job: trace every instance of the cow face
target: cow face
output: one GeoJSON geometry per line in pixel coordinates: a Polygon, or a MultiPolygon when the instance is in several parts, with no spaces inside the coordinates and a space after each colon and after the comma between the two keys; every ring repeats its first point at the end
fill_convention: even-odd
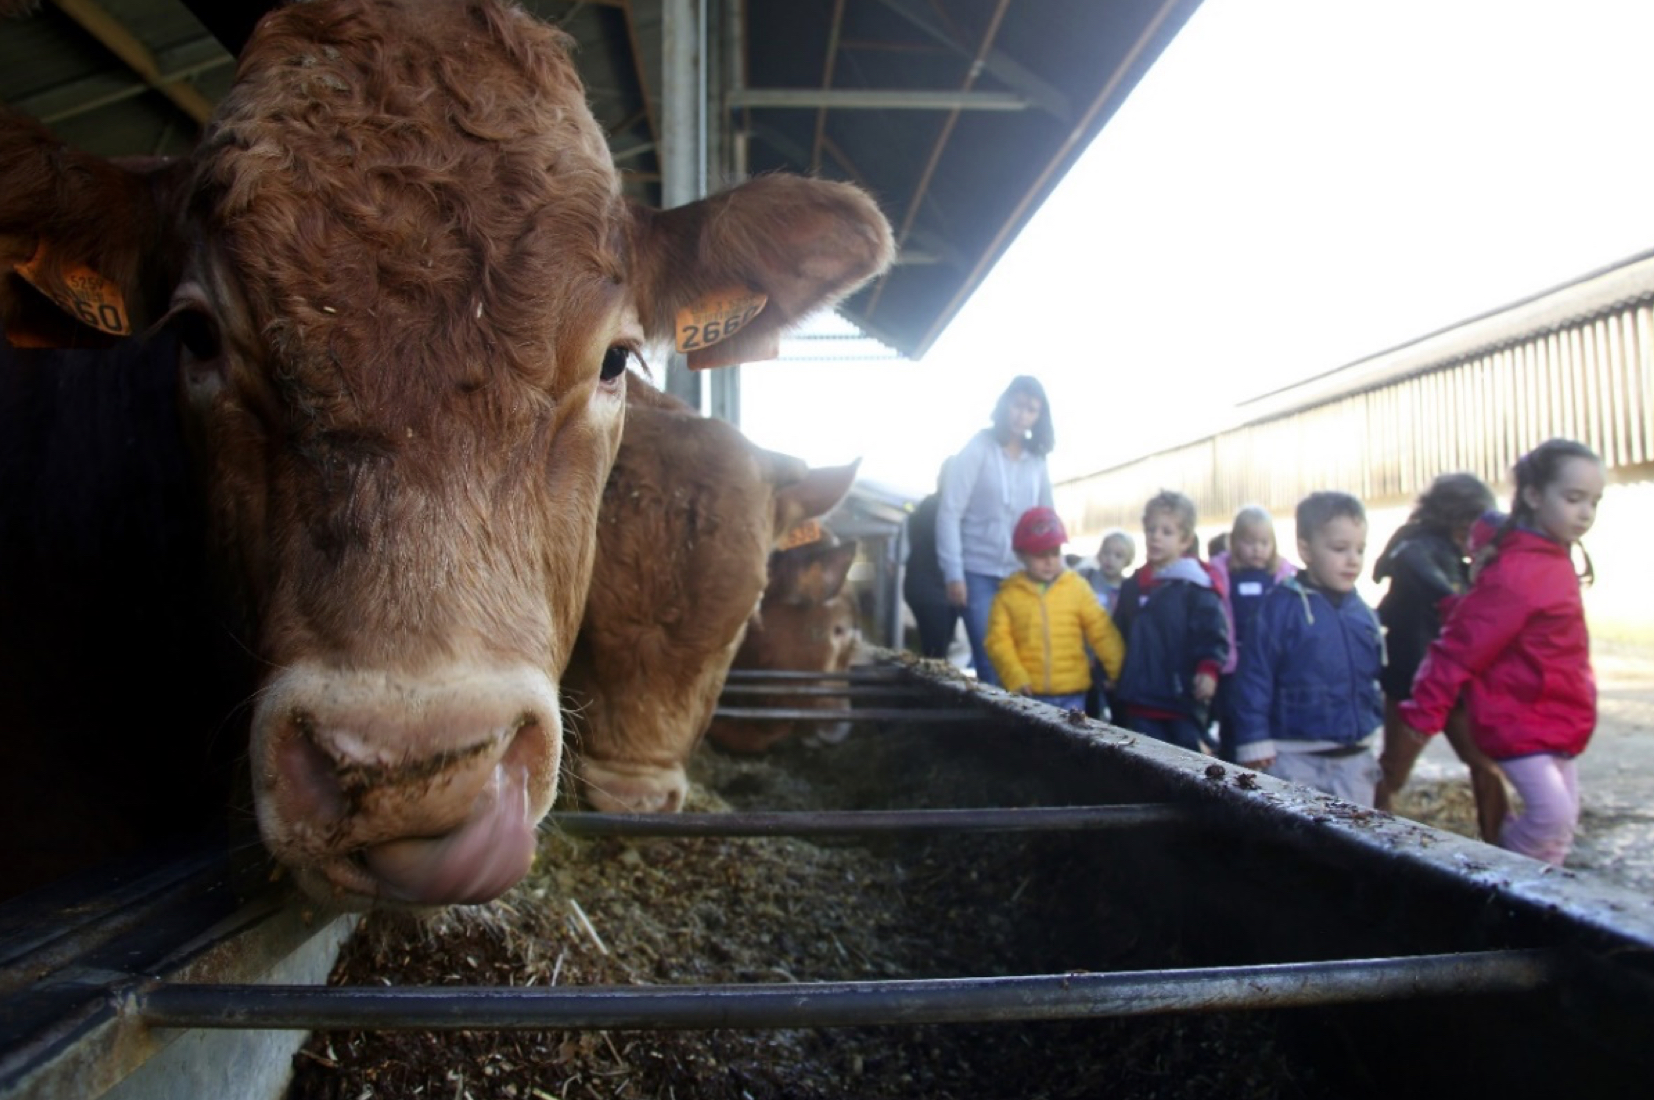
{"type": "Polygon", "coordinates": [[[687,787],[684,764],[709,722],[725,677],[766,586],[766,561],[780,536],[803,519],[827,512],[847,493],[856,466],[811,470],[797,459],[760,450],[725,423],[700,417],[679,403],[636,386],[631,394],[626,431],[600,514],[598,559],[585,619],[567,677],[580,747],[576,768],[580,794],[595,808],[624,813],[680,810],[687,787]]]}
{"type": "MultiPolygon", "coordinates": [[[[855,596],[844,587],[858,547],[854,540],[838,544],[829,540],[775,553],[770,560],[769,579],[758,614],[749,626],[731,667],[738,669],[834,672],[847,670],[854,661],[860,641],[855,596]]],[[[849,723],[715,719],[707,735],[722,748],[741,753],[761,753],[802,728],[829,742],[840,741],[849,733],[849,723]]],[[[743,707],[842,710],[847,704],[847,697],[774,695],[742,698],[743,707]]]]}
{"type": "Polygon", "coordinates": [[[488,900],[522,876],[535,850],[535,827],[554,797],[563,737],[559,688],[591,578],[597,509],[624,425],[627,357],[646,340],[668,337],[679,310],[732,285],[767,296],[768,306],[741,337],[757,341],[884,267],[891,251],[888,227],[864,195],[839,185],[772,179],[666,214],[628,207],[559,33],[506,6],[319,0],[281,8],[263,20],[242,57],[237,80],[197,150],[180,237],[188,258],[164,320],[182,339],[181,392],[202,472],[214,554],[247,645],[264,667],[252,701],[250,755],[257,816],[266,844],[312,894],[352,906],[383,899],[419,905],[488,900]]]}

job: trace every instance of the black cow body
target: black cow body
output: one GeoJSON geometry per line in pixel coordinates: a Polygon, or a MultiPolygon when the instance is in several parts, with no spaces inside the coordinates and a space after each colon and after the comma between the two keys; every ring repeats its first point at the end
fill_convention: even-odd
{"type": "Polygon", "coordinates": [[[175,342],[161,335],[100,350],[19,350],[0,340],[0,788],[0,898],[172,836],[228,827],[232,769],[244,750],[245,720],[237,711],[251,680],[232,625],[212,610],[200,501],[178,417],[175,342]]]}

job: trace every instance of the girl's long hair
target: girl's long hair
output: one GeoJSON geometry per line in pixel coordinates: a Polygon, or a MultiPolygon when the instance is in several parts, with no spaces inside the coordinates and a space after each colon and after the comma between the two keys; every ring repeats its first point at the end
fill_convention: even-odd
{"type": "MultiPolygon", "coordinates": [[[[1484,566],[1496,556],[1506,536],[1519,526],[1534,527],[1537,517],[1525,499],[1525,489],[1532,488],[1541,492],[1558,478],[1566,461],[1570,459],[1583,459],[1601,464],[1601,457],[1584,444],[1565,438],[1553,438],[1539,445],[1518,460],[1512,474],[1515,486],[1510,513],[1492,539],[1484,566]]],[[[1582,543],[1576,543],[1583,562],[1578,574],[1581,584],[1587,586],[1594,582],[1594,568],[1591,558],[1582,543]]]]}
{"type": "Polygon", "coordinates": [[[1028,375],[1020,375],[1013,378],[996,402],[992,418],[996,432],[1003,429],[1007,421],[1012,400],[1019,395],[1026,395],[1039,399],[1041,411],[1025,444],[1030,451],[1039,456],[1047,456],[1054,448],[1054,428],[1051,408],[1044,389],[1038,379],[1028,375]]]}
{"type": "Polygon", "coordinates": [[[1439,475],[1417,500],[1408,522],[1448,534],[1467,528],[1481,516],[1494,508],[1496,498],[1488,486],[1473,474],[1460,472],[1439,475]]]}
{"type": "Polygon", "coordinates": [[[1237,511],[1233,519],[1230,537],[1230,565],[1233,566],[1233,548],[1240,538],[1243,530],[1261,528],[1267,530],[1271,543],[1271,554],[1265,568],[1272,574],[1277,573],[1281,567],[1282,559],[1272,517],[1268,510],[1259,505],[1246,505],[1237,511]]]}

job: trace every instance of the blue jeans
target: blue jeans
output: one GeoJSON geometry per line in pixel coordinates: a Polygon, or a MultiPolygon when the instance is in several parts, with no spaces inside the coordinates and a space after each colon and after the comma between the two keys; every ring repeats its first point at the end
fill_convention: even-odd
{"type": "Polygon", "coordinates": [[[985,636],[992,603],[1001,583],[1002,578],[966,572],[967,604],[963,611],[964,623],[972,654],[973,662],[979,682],[1001,687],[1001,681],[984,647],[985,636]]]}
{"type": "Polygon", "coordinates": [[[1123,724],[1130,730],[1197,753],[1201,751],[1201,727],[1191,718],[1155,719],[1127,714],[1123,724]]]}
{"type": "Polygon", "coordinates": [[[1083,692],[1073,694],[1063,694],[1047,695],[1035,694],[1030,697],[1063,710],[1084,710],[1086,696],[1083,692]]]}

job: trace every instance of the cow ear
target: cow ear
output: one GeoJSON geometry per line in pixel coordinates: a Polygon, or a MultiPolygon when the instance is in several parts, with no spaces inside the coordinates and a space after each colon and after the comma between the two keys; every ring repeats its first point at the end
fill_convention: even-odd
{"type": "Polygon", "coordinates": [[[849,465],[810,469],[799,479],[790,483],[778,483],[775,501],[775,538],[779,538],[794,526],[804,520],[828,513],[846,496],[854,482],[859,465],[859,459],[849,465]]]}
{"type": "Polygon", "coordinates": [[[849,184],[784,175],[763,176],[716,195],[665,212],[634,205],[630,221],[629,262],[638,313],[651,343],[674,341],[696,367],[774,358],[782,331],[822,307],[829,306],[887,268],[894,254],[890,226],[868,194],[849,184]]]}
{"type": "Polygon", "coordinates": [[[36,122],[14,114],[0,114],[0,313],[10,337],[40,343],[105,343],[143,330],[164,311],[184,255],[172,206],[183,196],[188,164],[156,158],[122,164],[69,149],[36,122]]]}
{"type": "Polygon", "coordinates": [[[818,602],[824,602],[837,596],[845,584],[856,555],[857,540],[849,540],[822,553],[816,563],[819,573],[813,584],[818,602]]]}

